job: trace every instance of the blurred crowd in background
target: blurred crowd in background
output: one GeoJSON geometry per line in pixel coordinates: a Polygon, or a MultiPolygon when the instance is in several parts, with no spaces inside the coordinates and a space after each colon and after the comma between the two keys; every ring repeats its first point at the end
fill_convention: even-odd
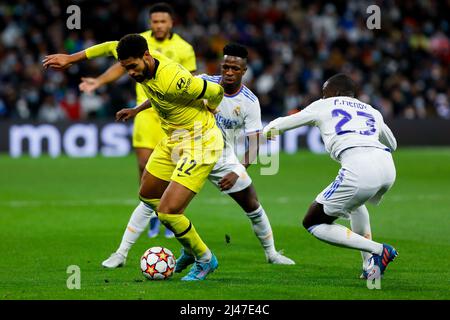
{"type": "MultiPolygon", "coordinates": [[[[358,98],[378,108],[387,118],[450,118],[450,48],[449,1],[335,1],[329,3],[325,1],[221,0],[169,1],[176,13],[174,31],[194,46],[197,59],[197,73],[218,74],[223,46],[230,41],[248,46],[249,60],[245,83],[259,98],[264,118],[268,119],[296,112],[321,96],[322,83],[330,76],[338,72],[347,72],[359,86],[358,98]],[[368,30],[366,23],[369,15],[366,10],[372,3],[381,7],[381,30],[368,30]]],[[[98,76],[114,62],[110,57],[81,63],[64,72],[43,69],[41,62],[45,55],[53,53],[73,53],[100,42],[120,39],[124,34],[148,31],[148,8],[156,1],[128,0],[106,1],[53,1],[6,1],[0,3],[0,118],[50,121],[112,118],[116,111],[123,107],[134,106],[134,82],[125,76],[117,82],[89,95],[79,92],[78,85],[82,76],[98,76]],[[81,30],[70,30],[66,27],[67,7],[74,3],[81,8],[81,30]]]]}

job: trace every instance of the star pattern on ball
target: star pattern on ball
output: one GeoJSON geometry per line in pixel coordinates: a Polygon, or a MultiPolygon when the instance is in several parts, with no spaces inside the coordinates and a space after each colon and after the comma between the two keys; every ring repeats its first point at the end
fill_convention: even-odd
{"type": "Polygon", "coordinates": [[[152,266],[148,265],[146,270],[146,274],[147,272],[150,276],[154,277],[153,276],[156,272],[154,266],[152,266]]]}
{"type": "Polygon", "coordinates": [[[162,273],[165,278],[169,278],[171,275],[173,271],[173,267],[172,270],[169,266],[166,271],[162,273]]]}
{"type": "Polygon", "coordinates": [[[158,256],[160,260],[167,262],[168,260],[168,255],[163,251],[162,251],[156,255],[158,256]]]}

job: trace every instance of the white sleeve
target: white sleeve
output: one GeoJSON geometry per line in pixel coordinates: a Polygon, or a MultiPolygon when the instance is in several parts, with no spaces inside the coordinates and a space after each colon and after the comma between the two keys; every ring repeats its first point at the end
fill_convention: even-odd
{"type": "Polygon", "coordinates": [[[204,73],[202,74],[195,75],[195,77],[200,78],[204,80],[216,83],[219,83],[220,77],[221,76],[214,75],[212,76],[204,73]]]}
{"type": "Polygon", "coordinates": [[[253,133],[258,132],[262,130],[261,114],[261,110],[260,106],[259,101],[257,98],[255,102],[248,101],[248,105],[245,106],[246,110],[246,113],[244,117],[244,126],[245,134],[247,135],[253,133]]]}
{"type": "Polygon", "coordinates": [[[387,146],[387,147],[391,149],[391,151],[395,151],[397,147],[397,142],[392,132],[388,126],[383,122],[381,128],[381,130],[379,138],[380,142],[387,146]]]}
{"type": "Polygon", "coordinates": [[[278,118],[270,122],[263,130],[263,133],[265,136],[268,131],[274,130],[282,132],[298,127],[306,125],[314,125],[316,121],[317,115],[313,110],[314,103],[299,112],[289,116],[283,117],[278,118]]]}

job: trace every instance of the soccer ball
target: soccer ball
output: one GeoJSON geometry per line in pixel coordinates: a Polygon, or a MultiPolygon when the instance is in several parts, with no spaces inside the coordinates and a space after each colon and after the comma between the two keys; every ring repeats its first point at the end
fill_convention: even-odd
{"type": "Polygon", "coordinates": [[[141,258],[140,263],[142,274],[147,278],[151,280],[162,280],[170,278],[175,268],[176,262],[175,256],[173,254],[169,249],[160,246],[156,246],[148,249],[144,253],[141,258]]]}

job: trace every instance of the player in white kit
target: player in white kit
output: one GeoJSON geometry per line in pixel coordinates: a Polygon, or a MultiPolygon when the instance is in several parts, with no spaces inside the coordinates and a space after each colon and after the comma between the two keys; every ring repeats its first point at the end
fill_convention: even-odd
{"type": "Polygon", "coordinates": [[[360,278],[373,279],[382,275],[388,264],[399,254],[392,246],[372,241],[371,231],[368,211],[365,205],[367,201],[379,204],[384,193],[390,189],[395,180],[396,172],[391,152],[395,150],[397,145],[395,138],[378,111],[371,106],[354,98],[356,89],[353,81],[344,74],[338,74],[325,81],[322,91],[323,98],[314,102],[300,112],[293,115],[276,119],[268,124],[262,133],[271,139],[280,132],[306,125],[313,125],[319,127],[326,149],[332,158],[342,165],[335,180],[316,197],[303,220],[303,226],[315,237],[330,244],[360,250],[363,258],[363,273],[360,278]],[[351,220],[351,230],[339,224],[332,223],[339,217],[351,220]]]}
{"type": "MultiPolygon", "coordinates": [[[[222,71],[220,76],[199,75],[205,80],[218,83],[223,86],[225,94],[217,109],[216,121],[223,133],[225,145],[222,155],[209,175],[209,180],[223,192],[230,195],[239,205],[243,209],[250,220],[255,234],[264,250],[267,262],[273,264],[292,265],[296,262],[276,251],[271,226],[267,215],[258,200],[256,192],[251,179],[247,173],[246,169],[254,160],[258,151],[258,139],[262,129],[260,105],[258,99],[246,86],[242,85],[242,78],[247,68],[247,50],[242,46],[235,44],[226,45],[223,51],[224,57],[221,67],[222,71]],[[249,140],[249,147],[244,157],[244,164],[240,163],[234,151],[235,140],[244,133],[249,140]]],[[[149,223],[150,219],[155,215],[150,208],[141,203],[134,211],[129,221],[118,250],[101,264],[107,268],[116,268],[124,265],[129,250],[149,223]]],[[[195,258],[183,251],[177,260],[175,272],[180,272],[195,261],[195,258]]]]}

